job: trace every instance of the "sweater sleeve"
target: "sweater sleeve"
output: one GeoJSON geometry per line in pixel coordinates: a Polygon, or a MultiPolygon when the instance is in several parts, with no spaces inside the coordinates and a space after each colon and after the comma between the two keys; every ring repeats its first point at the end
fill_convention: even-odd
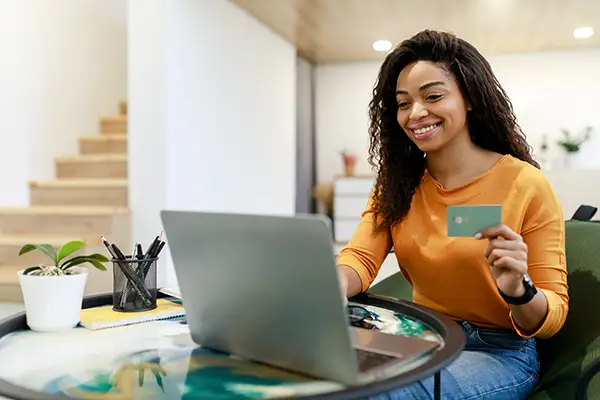
{"type": "Polygon", "coordinates": [[[337,258],[337,264],[348,266],[355,270],[360,278],[363,292],[367,290],[377,275],[380,268],[391,249],[392,245],[391,232],[387,230],[374,233],[374,227],[373,198],[371,194],[365,210],[362,214],[362,218],[348,244],[342,249],[337,258]]]}
{"type": "Polygon", "coordinates": [[[569,302],[565,248],[565,224],[561,205],[549,182],[544,178],[529,187],[531,199],[525,211],[524,221],[521,234],[528,248],[528,272],[534,285],[545,294],[548,305],[548,311],[539,329],[532,333],[523,332],[517,325],[510,314],[511,320],[517,332],[524,337],[531,337],[548,338],[556,334],[564,324],[568,313],[569,302]]]}

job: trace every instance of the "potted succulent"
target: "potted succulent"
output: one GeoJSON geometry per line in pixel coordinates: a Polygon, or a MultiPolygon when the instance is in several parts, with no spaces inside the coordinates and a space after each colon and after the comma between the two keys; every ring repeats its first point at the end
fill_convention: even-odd
{"type": "Polygon", "coordinates": [[[588,126],[584,130],[582,134],[575,136],[570,131],[566,129],[562,129],[563,139],[556,142],[565,150],[565,161],[566,167],[571,167],[576,156],[580,151],[583,144],[588,141],[591,137],[592,132],[592,128],[588,126]]]}
{"type": "Polygon", "coordinates": [[[576,153],[580,151],[582,144],[589,140],[592,132],[592,128],[588,126],[584,130],[583,134],[577,136],[573,135],[568,129],[562,129],[562,131],[564,138],[556,142],[568,153],[576,153]]]}
{"type": "Polygon", "coordinates": [[[88,270],[82,265],[87,263],[102,271],[106,271],[104,264],[110,260],[102,254],[80,255],[68,258],[72,254],[87,245],[81,241],[70,241],[61,246],[58,253],[52,245],[46,244],[26,244],[20,249],[19,256],[34,251],[38,251],[46,255],[49,260],[48,264],[34,266],[18,271],[18,275],[24,300],[27,323],[31,330],[50,332],[74,328],[79,322],[84,290],[87,282],[88,270]]]}

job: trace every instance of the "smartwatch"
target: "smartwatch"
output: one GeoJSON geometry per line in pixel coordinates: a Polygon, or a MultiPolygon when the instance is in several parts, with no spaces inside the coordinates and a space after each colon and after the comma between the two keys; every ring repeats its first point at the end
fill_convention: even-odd
{"type": "Polygon", "coordinates": [[[513,305],[523,305],[529,303],[537,293],[537,290],[533,284],[533,283],[528,275],[529,274],[525,274],[523,278],[523,284],[525,288],[525,292],[522,296],[518,297],[514,297],[506,295],[498,288],[499,293],[506,303],[513,305]]]}

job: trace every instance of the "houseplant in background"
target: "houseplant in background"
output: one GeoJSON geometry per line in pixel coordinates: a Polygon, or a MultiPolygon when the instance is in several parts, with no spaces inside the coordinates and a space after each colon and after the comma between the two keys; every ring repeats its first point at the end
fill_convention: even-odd
{"type": "Polygon", "coordinates": [[[347,177],[351,177],[355,175],[355,166],[357,159],[355,155],[350,153],[346,151],[344,151],[341,153],[344,165],[345,176],[347,177]]]}
{"type": "Polygon", "coordinates": [[[18,271],[18,275],[24,300],[27,323],[31,330],[48,332],[59,331],[72,328],[79,323],[83,296],[88,276],[88,269],[82,265],[89,264],[102,271],[106,271],[104,264],[110,260],[102,254],[81,255],[69,257],[75,252],[87,245],[83,241],[69,241],[61,246],[58,252],[50,244],[26,244],[20,249],[19,256],[36,250],[47,256],[49,263],[35,266],[18,271]]]}
{"type": "Polygon", "coordinates": [[[570,168],[573,163],[573,159],[580,151],[583,144],[591,138],[592,128],[587,126],[582,133],[576,136],[571,133],[568,129],[562,129],[563,138],[557,142],[565,151],[565,167],[570,168]]]}

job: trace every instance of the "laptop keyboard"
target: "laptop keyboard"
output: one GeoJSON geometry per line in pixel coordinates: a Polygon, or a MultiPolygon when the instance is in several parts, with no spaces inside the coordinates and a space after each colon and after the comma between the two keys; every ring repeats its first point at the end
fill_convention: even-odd
{"type": "Polygon", "coordinates": [[[358,349],[354,349],[355,351],[358,363],[358,367],[360,372],[366,371],[373,368],[393,360],[397,360],[397,357],[390,356],[382,354],[358,349]]]}

